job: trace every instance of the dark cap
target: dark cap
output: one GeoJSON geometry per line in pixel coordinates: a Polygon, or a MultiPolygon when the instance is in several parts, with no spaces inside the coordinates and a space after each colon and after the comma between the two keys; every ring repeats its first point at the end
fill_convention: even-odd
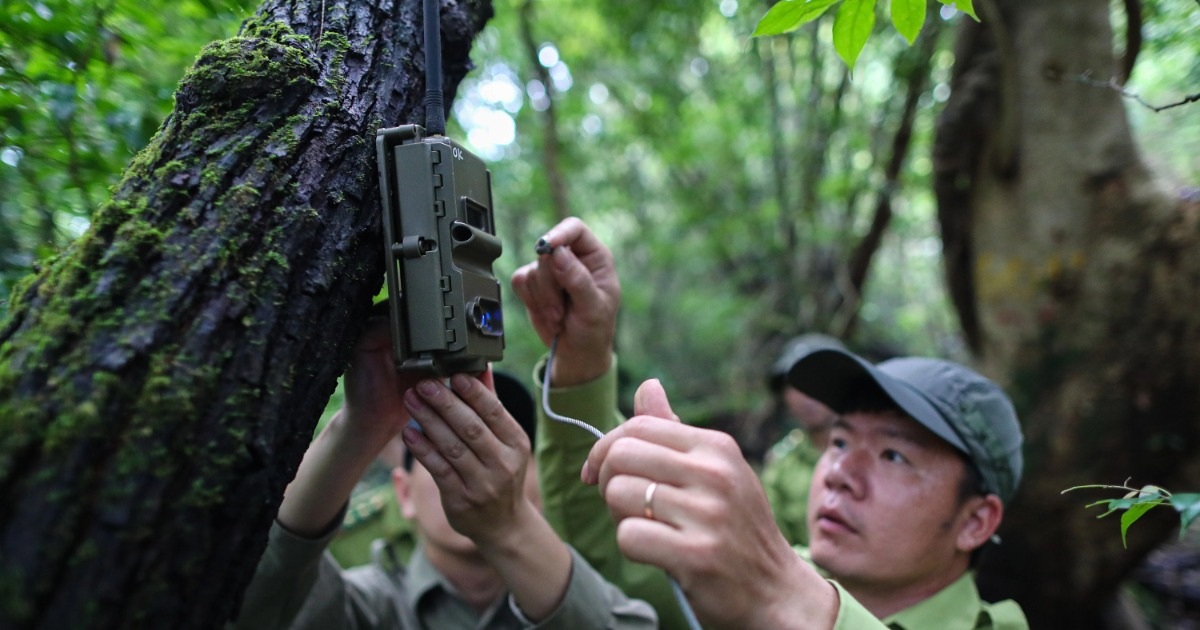
{"type": "Polygon", "coordinates": [[[789,371],[798,359],[819,349],[828,348],[844,350],[845,346],[841,341],[834,337],[819,333],[807,333],[792,338],[785,343],[778,357],[772,365],[768,374],[768,388],[773,392],[777,392],[782,389],[789,371]]]}
{"type": "Polygon", "coordinates": [[[896,358],[874,365],[845,350],[826,348],[816,350],[798,359],[788,373],[788,384],[840,413],[853,406],[852,400],[867,387],[877,387],[905,413],[966,455],[981,473],[986,490],[997,495],[1007,505],[1019,484],[1023,466],[1021,428],[1010,400],[996,384],[971,369],[946,360],[917,357],[896,358]]]}

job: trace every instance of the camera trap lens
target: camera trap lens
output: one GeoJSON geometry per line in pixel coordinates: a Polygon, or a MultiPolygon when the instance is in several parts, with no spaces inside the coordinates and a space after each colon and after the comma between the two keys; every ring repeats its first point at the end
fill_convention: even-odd
{"type": "Polygon", "coordinates": [[[472,322],[476,328],[486,336],[498,337],[503,335],[503,323],[501,306],[497,301],[485,298],[478,298],[471,302],[469,310],[472,322]]]}

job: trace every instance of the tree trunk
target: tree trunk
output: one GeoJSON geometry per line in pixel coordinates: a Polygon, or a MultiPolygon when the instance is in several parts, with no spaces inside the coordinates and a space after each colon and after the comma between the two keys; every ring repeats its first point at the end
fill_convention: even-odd
{"type": "Polygon", "coordinates": [[[1103,81],[1117,72],[1107,0],[988,0],[976,3],[983,23],[965,23],[956,60],[953,94],[939,123],[935,162],[950,289],[981,368],[1004,385],[1015,401],[1026,433],[1026,476],[1002,526],[1003,544],[986,556],[979,579],[986,596],[1017,598],[1037,628],[1097,628],[1122,579],[1158,543],[1177,532],[1179,520],[1167,510],[1152,514],[1129,531],[1128,548],[1123,550],[1117,516],[1098,522],[1084,504],[1114,495],[1059,494],[1068,487],[1088,483],[1149,483],[1191,491],[1200,475],[1200,333],[1200,248],[1196,248],[1200,205],[1180,203],[1138,156],[1120,95],[1076,80],[1088,74],[1103,81]]]}
{"type": "MultiPolygon", "coordinates": [[[[206,47],[177,90],[175,108],[77,243],[17,289],[0,337],[0,626],[49,628],[215,628],[234,614],[266,541],[266,532],[382,281],[383,253],[374,151],[376,128],[420,121],[424,85],[421,2],[376,3],[364,0],[269,0],[235,38],[206,47]]],[[[493,11],[488,0],[447,1],[442,11],[447,101],[467,69],[471,42],[493,11]]]]}

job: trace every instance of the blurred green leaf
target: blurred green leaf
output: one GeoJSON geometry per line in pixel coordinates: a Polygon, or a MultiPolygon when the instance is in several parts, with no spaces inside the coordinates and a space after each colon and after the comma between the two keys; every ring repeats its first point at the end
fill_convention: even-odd
{"type": "Polygon", "coordinates": [[[1098,519],[1103,518],[1119,510],[1126,510],[1138,503],[1138,499],[1127,498],[1125,499],[1117,499],[1097,501],[1086,505],[1085,508],[1091,508],[1098,505],[1103,505],[1107,506],[1107,510],[1096,517],[1098,519]]]}
{"type": "Polygon", "coordinates": [[[975,12],[973,5],[972,0],[938,0],[944,5],[951,6],[960,11],[970,16],[978,22],[979,20],[975,12]]]}
{"type": "Polygon", "coordinates": [[[1172,506],[1180,513],[1181,519],[1181,529],[1180,536],[1182,537],[1193,521],[1200,517],[1200,493],[1183,493],[1172,495],[1171,500],[1172,506]]]}
{"type": "Polygon", "coordinates": [[[831,6],[843,0],[784,0],[773,5],[759,22],[751,36],[755,37],[788,33],[820,17],[831,6]]]}
{"type": "Polygon", "coordinates": [[[875,0],[845,0],[836,13],[833,29],[833,36],[834,46],[838,54],[846,65],[852,69],[871,34],[875,23],[875,0]]]}
{"type": "Polygon", "coordinates": [[[1126,536],[1128,528],[1152,508],[1162,503],[1163,499],[1156,499],[1148,501],[1141,501],[1129,507],[1124,513],[1121,518],[1121,533],[1123,546],[1127,547],[1126,540],[1126,536]]]}
{"type": "Polygon", "coordinates": [[[893,24],[897,30],[911,45],[919,34],[925,20],[926,12],[926,0],[892,0],[890,4],[890,12],[893,24]]]}

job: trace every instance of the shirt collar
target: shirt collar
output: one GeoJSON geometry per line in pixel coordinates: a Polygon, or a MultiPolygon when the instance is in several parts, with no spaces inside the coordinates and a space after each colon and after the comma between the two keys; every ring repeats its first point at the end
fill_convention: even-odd
{"type": "MultiPolygon", "coordinates": [[[[470,609],[453,585],[432,563],[425,551],[422,543],[417,542],[405,571],[406,595],[408,608],[420,615],[421,609],[418,604],[427,597],[440,602],[455,601],[466,610],[470,609]]],[[[478,627],[488,627],[497,622],[496,618],[504,615],[515,616],[509,609],[509,596],[507,592],[488,607],[477,619],[478,627]]],[[[516,608],[514,601],[511,608],[516,608]]]]}
{"type": "Polygon", "coordinates": [[[889,628],[909,630],[940,627],[975,628],[981,616],[987,615],[975,584],[973,572],[968,571],[955,581],[932,596],[882,620],[889,628]]]}
{"type": "Polygon", "coordinates": [[[425,595],[437,589],[453,593],[454,589],[437,569],[432,564],[424,550],[423,544],[418,543],[414,549],[406,568],[405,581],[407,585],[407,602],[411,610],[419,610],[417,604],[425,595]]]}

